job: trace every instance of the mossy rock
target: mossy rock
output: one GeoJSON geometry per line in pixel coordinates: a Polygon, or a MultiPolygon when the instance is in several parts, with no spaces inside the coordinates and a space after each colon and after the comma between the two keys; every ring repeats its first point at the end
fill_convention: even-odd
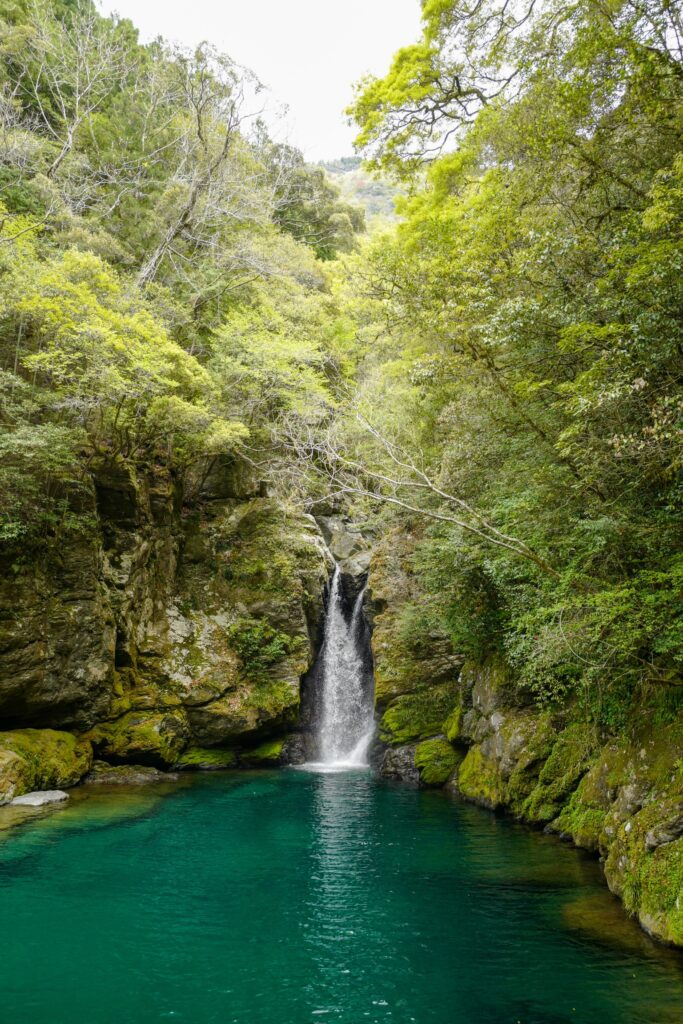
{"type": "Polygon", "coordinates": [[[237,765],[237,754],[231,750],[206,748],[191,746],[184,751],[174,765],[174,769],[182,771],[212,771],[232,768],[237,765]]]}
{"type": "Polygon", "coordinates": [[[562,811],[550,824],[551,831],[555,832],[572,840],[575,845],[590,851],[597,852],[600,844],[600,838],[604,828],[606,812],[599,808],[592,807],[582,803],[577,791],[572,796],[569,803],[562,811]]]}
{"type": "Polygon", "coordinates": [[[426,786],[441,786],[446,783],[457,766],[458,760],[457,754],[449,742],[443,737],[437,737],[420,742],[416,747],[414,755],[414,763],[419,773],[420,783],[426,786]]]}
{"type": "Polygon", "coordinates": [[[374,548],[369,573],[369,586],[372,602],[375,609],[373,643],[375,662],[375,690],[378,706],[383,708],[398,697],[425,689],[425,679],[433,686],[439,686],[457,677],[462,661],[429,598],[424,592],[416,575],[413,560],[419,540],[416,534],[397,529],[388,532],[374,548]]]}
{"type": "Polygon", "coordinates": [[[460,683],[463,695],[470,699],[473,707],[480,715],[487,717],[499,710],[508,711],[513,708],[523,706],[529,703],[528,695],[516,686],[505,661],[498,654],[491,654],[483,662],[465,661],[460,674],[460,683]]]}
{"type": "Polygon", "coordinates": [[[653,849],[649,846],[650,837],[660,823],[673,813],[680,815],[683,802],[677,799],[663,803],[656,801],[622,824],[611,846],[605,864],[605,873],[611,889],[621,896],[627,909],[637,915],[641,923],[650,934],[667,943],[683,945],[683,837],[664,842],[653,849]]]}
{"type": "Polygon", "coordinates": [[[461,739],[462,720],[463,718],[463,709],[461,705],[457,705],[450,714],[444,723],[444,730],[446,737],[450,743],[454,743],[461,739]]]}
{"type": "Polygon", "coordinates": [[[290,679],[274,679],[254,685],[246,685],[203,707],[187,709],[193,737],[198,744],[208,746],[231,745],[237,741],[249,742],[248,737],[269,732],[284,732],[296,724],[300,699],[298,677],[290,679]]]}
{"type": "Polygon", "coordinates": [[[176,764],[189,739],[189,728],[184,714],[175,712],[130,712],[115,722],[98,726],[89,734],[98,753],[103,759],[117,763],[139,764],[167,768],[176,764]]]}
{"type": "Polygon", "coordinates": [[[401,745],[411,741],[429,738],[442,732],[444,721],[452,710],[458,692],[457,681],[399,697],[390,704],[381,719],[379,729],[381,740],[393,746],[401,745]]]}
{"type": "Polygon", "coordinates": [[[6,803],[23,793],[39,790],[57,789],[75,785],[90,769],[92,762],[92,748],[89,742],[70,733],[52,730],[26,729],[0,733],[0,803],[6,803]]]}
{"type": "Polygon", "coordinates": [[[496,809],[504,804],[506,797],[506,786],[495,761],[485,756],[479,746],[472,746],[468,752],[458,771],[458,789],[461,794],[476,803],[491,809],[496,809]]]}
{"type": "Polygon", "coordinates": [[[574,723],[568,727],[559,735],[539,773],[537,784],[523,805],[522,814],[527,820],[540,823],[547,823],[559,814],[571,793],[575,790],[581,778],[589,768],[591,758],[595,752],[595,744],[590,727],[585,723],[574,723]]]}
{"type": "Polygon", "coordinates": [[[534,714],[527,712],[517,712],[511,716],[504,728],[511,732],[515,726],[522,731],[516,734],[518,744],[520,734],[523,738],[523,743],[516,753],[514,766],[507,779],[506,790],[506,800],[514,814],[525,818],[524,808],[530,796],[538,786],[538,779],[544,769],[556,739],[557,734],[549,713],[534,714]]]}
{"type": "Polygon", "coordinates": [[[620,746],[615,744],[610,748],[605,748],[594,755],[592,763],[563,807],[549,825],[550,830],[571,839],[579,847],[596,852],[607,845],[607,838],[604,833],[607,816],[620,786],[627,782],[629,774],[627,752],[620,746]]]}
{"type": "Polygon", "coordinates": [[[243,764],[249,767],[272,767],[281,763],[285,739],[274,739],[263,743],[253,750],[241,754],[240,759],[243,764]]]}

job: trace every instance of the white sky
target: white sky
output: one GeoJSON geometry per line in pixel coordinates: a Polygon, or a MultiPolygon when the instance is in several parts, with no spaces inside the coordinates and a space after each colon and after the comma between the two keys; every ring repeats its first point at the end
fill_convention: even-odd
{"type": "Polygon", "coordinates": [[[300,147],[309,160],[328,159],[351,154],[354,130],[346,124],[343,110],[351,100],[353,84],[367,72],[383,75],[395,50],[417,40],[420,33],[420,0],[219,0],[101,0],[102,13],[115,12],[134,21],[143,43],[159,35],[190,47],[206,39],[238,63],[251,68],[272,91],[275,102],[289,106],[286,124],[276,136],[300,147]]]}

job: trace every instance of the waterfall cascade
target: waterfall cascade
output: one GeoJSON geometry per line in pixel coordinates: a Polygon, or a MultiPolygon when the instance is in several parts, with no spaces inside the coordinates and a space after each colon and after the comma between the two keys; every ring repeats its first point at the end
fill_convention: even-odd
{"type": "Polygon", "coordinates": [[[322,663],[321,682],[321,713],[319,727],[319,756],[321,763],[334,767],[351,767],[367,765],[367,752],[374,731],[373,694],[367,684],[367,670],[364,646],[366,635],[366,626],[363,615],[364,589],[356,598],[350,617],[346,611],[340,569],[336,567],[331,583],[321,656],[322,663]]]}

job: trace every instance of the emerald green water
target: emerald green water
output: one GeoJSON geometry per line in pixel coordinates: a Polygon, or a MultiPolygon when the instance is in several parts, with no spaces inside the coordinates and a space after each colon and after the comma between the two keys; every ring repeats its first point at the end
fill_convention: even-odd
{"type": "Polygon", "coordinates": [[[439,794],[391,786],[362,773],[324,774],[289,771],[196,777],[163,793],[75,791],[70,807],[8,834],[0,845],[0,989],[3,1021],[13,1024],[149,1024],[161,1021],[207,1024],[323,1024],[327,1022],[416,1024],[560,1024],[667,1024],[683,1020],[683,976],[679,954],[657,948],[626,919],[600,883],[597,865],[558,842],[439,794]]]}

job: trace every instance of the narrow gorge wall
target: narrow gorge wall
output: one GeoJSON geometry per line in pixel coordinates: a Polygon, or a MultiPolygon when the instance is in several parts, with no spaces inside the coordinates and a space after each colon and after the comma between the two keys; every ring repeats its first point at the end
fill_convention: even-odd
{"type": "Polygon", "coordinates": [[[87,771],[93,758],[169,768],[280,760],[287,757],[285,740],[298,718],[300,678],[312,664],[324,585],[330,570],[329,555],[314,520],[288,512],[260,491],[259,485],[239,463],[217,462],[199,483],[194,501],[183,503],[175,481],[163,470],[138,478],[123,466],[103,465],[96,468],[91,500],[92,531],[33,552],[12,551],[3,558],[0,602],[0,803],[30,789],[71,784],[87,771]]]}
{"type": "Polygon", "coordinates": [[[683,722],[680,685],[644,682],[622,727],[610,735],[601,733],[575,702],[539,707],[531,693],[521,690],[499,652],[477,661],[462,661],[445,633],[436,628],[429,634],[415,629],[415,621],[424,622],[424,600],[411,564],[417,538],[395,531],[377,547],[370,569],[370,586],[375,610],[374,633],[375,676],[382,748],[376,752],[381,773],[423,785],[446,786],[468,799],[494,810],[502,809],[601,856],[607,883],[648,932],[666,942],[683,946],[683,722]]]}

